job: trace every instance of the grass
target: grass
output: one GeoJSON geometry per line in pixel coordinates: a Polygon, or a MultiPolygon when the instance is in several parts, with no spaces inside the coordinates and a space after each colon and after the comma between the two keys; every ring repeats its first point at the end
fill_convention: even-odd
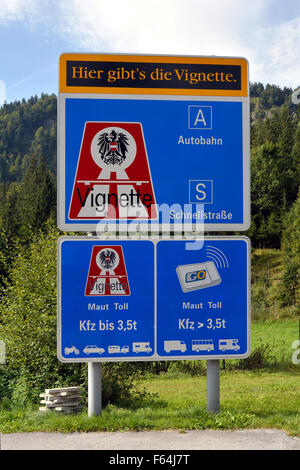
{"type": "Polygon", "coordinates": [[[172,429],[184,430],[209,429],[280,428],[294,435],[300,436],[300,391],[299,386],[300,370],[292,372],[242,371],[221,372],[220,414],[214,415],[206,412],[206,381],[205,376],[192,377],[182,373],[164,374],[147,378],[141,384],[152,394],[152,398],[138,402],[130,407],[122,408],[111,405],[104,409],[101,417],[88,418],[86,410],[79,415],[62,416],[51,412],[44,414],[31,408],[23,409],[18,408],[2,410],[0,414],[0,429],[2,433],[15,432],[44,431],[76,432],[129,430],[134,431],[172,429]]]}
{"type": "MultiPolygon", "coordinates": [[[[125,431],[176,429],[180,430],[207,429],[227,429],[274,428],[283,429],[293,435],[300,436],[300,365],[293,365],[291,361],[292,350],[291,346],[293,341],[298,338],[298,322],[293,319],[283,321],[254,322],[252,326],[252,349],[258,348],[260,344],[266,345],[271,342],[271,357],[268,357],[269,365],[260,369],[243,371],[234,369],[221,370],[220,381],[220,413],[216,415],[206,413],[206,374],[192,376],[173,367],[169,372],[158,375],[147,375],[138,385],[149,393],[145,399],[135,401],[125,407],[109,406],[104,409],[101,417],[88,418],[86,407],[81,414],[65,416],[50,412],[45,414],[37,411],[38,405],[25,408],[12,406],[11,403],[3,403],[0,412],[0,433],[42,431],[54,432],[125,431]]],[[[226,361],[226,364],[237,364],[237,361],[226,361]]]]}
{"type": "Polygon", "coordinates": [[[291,319],[284,320],[276,320],[260,322],[252,322],[252,350],[256,349],[261,343],[270,345],[270,348],[275,361],[283,367],[285,367],[291,363],[291,358],[293,350],[292,347],[292,343],[299,338],[299,320],[291,319]]]}
{"type": "MultiPolygon", "coordinates": [[[[282,262],[282,254],[279,250],[273,249],[256,249],[252,251],[251,260],[251,286],[252,320],[261,320],[296,319],[300,317],[300,307],[299,302],[295,301],[295,305],[287,306],[282,306],[282,281],[284,274],[282,262]]],[[[295,296],[299,298],[300,292],[298,288],[298,292],[295,296]]]]}
{"type": "Polygon", "coordinates": [[[280,250],[272,249],[252,249],[251,264],[251,276],[253,281],[260,280],[275,280],[280,278],[282,274],[282,255],[280,250]]]}
{"type": "Polygon", "coordinates": [[[0,408],[0,433],[42,431],[51,432],[130,431],[176,429],[180,430],[207,429],[228,429],[273,428],[282,429],[293,435],[300,436],[300,364],[292,365],[293,342],[299,338],[299,308],[280,310],[280,319],[276,314],[279,280],[282,276],[279,250],[254,250],[252,257],[253,304],[258,312],[258,320],[252,322],[251,342],[253,354],[246,364],[253,370],[240,370],[245,361],[232,360],[225,363],[226,369],[221,371],[220,382],[220,412],[216,415],[206,413],[206,378],[203,370],[206,364],[194,361],[190,369],[195,375],[185,372],[184,363],[180,361],[172,364],[167,373],[145,376],[139,385],[141,389],[145,388],[148,394],[143,400],[136,400],[124,407],[110,405],[103,410],[102,416],[88,419],[86,406],[81,414],[65,416],[50,412],[45,414],[37,411],[39,405],[23,407],[3,402],[0,408]]]}

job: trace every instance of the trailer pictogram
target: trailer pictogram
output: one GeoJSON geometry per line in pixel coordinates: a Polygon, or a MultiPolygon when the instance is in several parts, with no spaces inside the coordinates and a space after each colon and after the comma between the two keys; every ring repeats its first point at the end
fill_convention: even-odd
{"type": "Polygon", "coordinates": [[[86,296],[125,296],[130,295],[130,290],[122,246],[93,246],[86,286],[85,293],[86,296]]]}
{"type": "Polygon", "coordinates": [[[82,141],[69,211],[69,218],[73,220],[100,220],[109,219],[113,220],[126,219],[157,219],[157,212],[154,192],[142,127],[141,123],[93,122],[85,122],[82,141]]]}

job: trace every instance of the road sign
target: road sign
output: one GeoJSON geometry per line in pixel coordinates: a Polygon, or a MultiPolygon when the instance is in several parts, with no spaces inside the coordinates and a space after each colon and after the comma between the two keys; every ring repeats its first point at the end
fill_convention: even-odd
{"type": "Polygon", "coordinates": [[[85,125],[76,174],[73,187],[69,216],[70,220],[82,220],[91,219],[96,221],[117,218],[121,219],[150,218],[157,219],[155,200],[142,128],[140,123],[85,122],[85,125]]]}
{"type": "Polygon", "coordinates": [[[86,286],[85,295],[90,296],[130,296],[130,291],[128,279],[123,252],[122,246],[106,246],[94,246],[92,251],[90,264],[86,286]]]}
{"type": "Polygon", "coordinates": [[[248,67],[246,59],[235,58],[158,56],[81,54],[63,54],[60,59],[60,84],[58,106],[58,225],[62,230],[95,231],[98,224],[113,227],[124,224],[149,222],[160,229],[167,230],[172,226],[185,224],[185,230],[246,230],[250,224],[249,114],[248,67]]]}
{"type": "Polygon", "coordinates": [[[245,237],[210,237],[196,241],[174,239],[164,240],[102,240],[92,237],[61,237],[58,244],[58,358],[64,362],[93,362],[156,360],[243,358],[250,354],[250,251],[249,240],[245,237]]]}
{"type": "Polygon", "coordinates": [[[185,240],[161,240],[157,245],[157,352],[160,357],[180,358],[187,356],[194,358],[219,359],[223,357],[246,357],[250,351],[250,295],[249,291],[250,281],[249,271],[250,263],[249,257],[250,253],[249,240],[245,238],[227,237],[208,237],[203,240],[201,249],[187,250],[185,240]]]}
{"type": "Polygon", "coordinates": [[[154,351],[154,244],[148,240],[126,241],[103,241],[90,237],[62,237],[59,241],[58,250],[59,264],[58,289],[59,293],[58,304],[58,334],[58,356],[64,362],[90,361],[139,360],[153,355],[154,351]]]}

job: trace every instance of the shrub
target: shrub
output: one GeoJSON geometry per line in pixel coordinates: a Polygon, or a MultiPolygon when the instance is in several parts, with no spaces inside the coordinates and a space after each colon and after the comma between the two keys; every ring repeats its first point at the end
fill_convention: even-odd
{"type": "Polygon", "coordinates": [[[251,353],[248,358],[243,359],[238,361],[237,365],[234,367],[243,370],[249,370],[258,369],[270,366],[274,366],[277,362],[277,361],[272,351],[273,347],[269,344],[263,344],[261,340],[261,344],[255,349],[251,353]]]}
{"type": "MultiPolygon", "coordinates": [[[[9,273],[9,279],[6,283],[4,294],[0,303],[1,314],[0,323],[0,338],[6,342],[7,360],[5,366],[5,380],[0,381],[0,393],[4,396],[23,403],[27,401],[39,402],[39,393],[43,392],[45,388],[80,385],[87,395],[87,367],[85,363],[75,364],[65,364],[58,361],[56,353],[57,348],[56,319],[56,259],[58,230],[52,227],[46,235],[41,233],[36,236],[27,250],[21,247],[9,273]]],[[[123,401],[129,399],[131,395],[136,393],[133,380],[143,369],[142,365],[125,363],[112,364],[103,364],[103,403],[115,403],[119,400],[123,401]]]]}

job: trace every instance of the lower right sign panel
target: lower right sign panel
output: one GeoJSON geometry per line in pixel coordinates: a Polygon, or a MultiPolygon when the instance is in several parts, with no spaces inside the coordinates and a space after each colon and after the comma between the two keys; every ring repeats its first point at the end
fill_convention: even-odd
{"type": "Polygon", "coordinates": [[[250,240],[246,237],[230,237],[208,237],[202,240],[195,241],[177,240],[161,240],[157,242],[157,254],[156,258],[157,268],[157,355],[167,359],[197,359],[246,358],[250,353],[250,330],[251,320],[250,297],[250,240]]]}

